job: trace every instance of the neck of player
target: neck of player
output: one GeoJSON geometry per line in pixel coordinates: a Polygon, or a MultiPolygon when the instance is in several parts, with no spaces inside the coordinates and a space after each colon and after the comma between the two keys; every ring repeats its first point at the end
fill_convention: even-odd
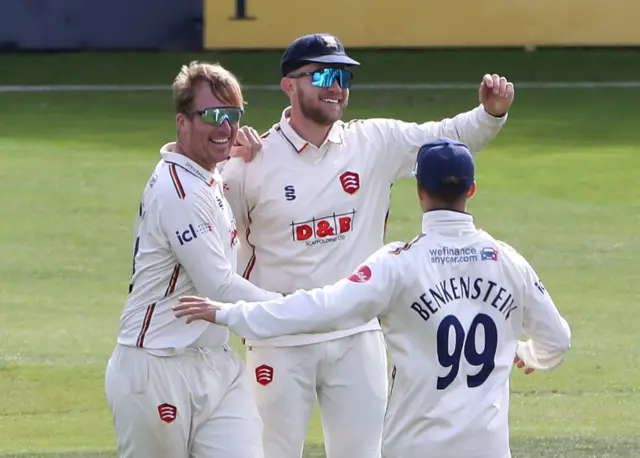
{"type": "Polygon", "coordinates": [[[306,118],[300,113],[296,113],[293,109],[289,121],[290,126],[302,139],[318,148],[323,144],[329,133],[333,125],[334,124],[326,125],[322,125],[306,118]]]}
{"type": "Polygon", "coordinates": [[[201,157],[196,154],[190,153],[179,140],[177,140],[174,151],[185,156],[195,162],[200,166],[206,170],[212,173],[215,171],[218,161],[209,158],[201,157]]]}

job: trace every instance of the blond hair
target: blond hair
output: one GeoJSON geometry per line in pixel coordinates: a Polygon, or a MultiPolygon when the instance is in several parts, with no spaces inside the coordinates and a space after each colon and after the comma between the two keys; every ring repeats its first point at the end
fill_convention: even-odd
{"type": "Polygon", "coordinates": [[[217,63],[209,63],[196,61],[192,61],[187,65],[183,65],[179,73],[175,78],[172,86],[173,92],[173,97],[176,113],[182,113],[186,114],[192,110],[192,106],[196,91],[199,85],[204,84],[208,85],[214,95],[227,105],[231,106],[244,107],[244,101],[240,85],[235,75],[217,63]]]}

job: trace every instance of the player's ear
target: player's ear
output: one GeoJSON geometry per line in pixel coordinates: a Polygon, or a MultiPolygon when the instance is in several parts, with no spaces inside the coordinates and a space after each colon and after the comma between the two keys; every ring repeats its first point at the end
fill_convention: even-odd
{"type": "Polygon", "coordinates": [[[417,194],[419,199],[420,205],[423,210],[427,207],[427,201],[426,203],[427,198],[425,190],[417,183],[417,194]]]}
{"type": "Polygon", "coordinates": [[[177,113],[176,116],[176,126],[179,128],[183,128],[185,123],[185,117],[183,113],[177,113]]]}
{"type": "Polygon", "coordinates": [[[476,191],[476,185],[475,180],[474,182],[471,186],[468,192],[467,197],[469,199],[473,197],[475,195],[476,191]]]}
{"type": "Polygon", "coordinates": [[[285,77],[283,77],[280,82],[280,86],[283,92],[284,92],[288,95],[290,95],[294,90],[293,83],[293,79],[285,77]]]}

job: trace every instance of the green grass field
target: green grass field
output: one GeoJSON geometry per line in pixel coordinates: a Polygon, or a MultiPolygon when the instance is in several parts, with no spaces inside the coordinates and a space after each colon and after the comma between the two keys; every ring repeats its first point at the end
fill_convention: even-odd
{"type": "MultiPolygon", "coordinates": [[[[517,89],[518,80],[627,80],[637,78],[640,65],[635,53],[562,51],[532,54],[510,52],[440,53],[362,53],[362,81],[479,81],[483,72],[497,70],[516,81],[516,100],[508,124],[497,140],[478,156],[478,193],[471,206],[478,225],[513,245],[533,263],[573,328],[573,347],[564,365],[551,374],[513,375],[511,419],[513,458],[640,457],[640,353],[636,328],[640,318],[639,260],[640,256],[640,170],[638,112],[640,89],[566,90],[517,89]]],[[[170,92],[129,93],[0,93],[0,190],[3,196],[0,232],[0,373],[0,456],[115,458],[114,434],[102,387],[105,365],[115,341],[117,324],[126,294],[130,269],[131,231],[141,192],[158,158],[158,148],[175,136],[170,92]]],[[[0,84],[91,83],[170,83],[175,71],[193,55],[107,55],[0,55],[0,84]]],[[[381,116],[412,120],[435,120],[476,106],[476,91],[398,91],[354,92],[347,118],[381,116]]],[[[420,216],[411,180],[394,185],[388,240],[411,238],[419,229],[420,216]]],[[[277,70],[254,71],[258,68],[277,67],[278,55],[206,55],[229,66],[248,83],[277,83],[277,70]]],[[[248,91],[247,123],[264,130],[277,120],[287,100],[277,92],[248,91]]],[[[307,457],[324,457],[319,419],[316,414],[309,429],[307,457]]]]}

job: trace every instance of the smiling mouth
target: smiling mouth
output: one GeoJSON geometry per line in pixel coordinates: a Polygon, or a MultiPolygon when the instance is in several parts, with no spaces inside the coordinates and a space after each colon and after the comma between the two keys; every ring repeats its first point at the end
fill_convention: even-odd
{"type": "Polygon", "coordinates": [[[211,139],[209,141],[215,144],[221,145],[226,144],[229,140],[228,136],[227,138],[211,139]]]}
{"type": "Polygon", "coordinates": [[[332,104],[339,104],[339,100],[335,99],[324,98],[326,99],[322,99],[321,98],[322,102],[332,104]]]}

